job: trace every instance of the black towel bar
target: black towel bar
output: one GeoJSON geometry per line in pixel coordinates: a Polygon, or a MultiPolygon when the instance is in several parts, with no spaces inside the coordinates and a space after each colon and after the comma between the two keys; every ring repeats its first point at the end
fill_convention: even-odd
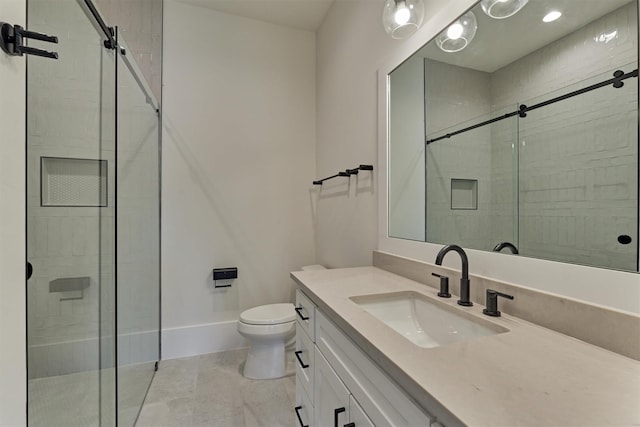
{"type": "Polygon", "coordinates": [[[349,177],[352,175],[357,175],[360,170],[373,171],[373,165],[360,165],[356,168],[352,169],[346,169],[346,171],[338,173],[329,177],[319,180],[313,181],[313,185],[322,185],[324,181],[326,181],[338,177],[349,177]]]}

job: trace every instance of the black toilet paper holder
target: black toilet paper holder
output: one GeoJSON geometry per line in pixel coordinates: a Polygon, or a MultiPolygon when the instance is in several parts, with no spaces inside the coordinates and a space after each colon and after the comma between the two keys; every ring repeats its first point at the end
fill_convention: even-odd
{"type": "Polygon", "coordinates": [[[224,280],[230,280],[237,279],[238,275],[238,271],[237,267],[233,267],[229,268],[213,268],[213,279],[215,288],[222,288],[231,287],[231,283],[218,285],[217,281],[224,280]]]}

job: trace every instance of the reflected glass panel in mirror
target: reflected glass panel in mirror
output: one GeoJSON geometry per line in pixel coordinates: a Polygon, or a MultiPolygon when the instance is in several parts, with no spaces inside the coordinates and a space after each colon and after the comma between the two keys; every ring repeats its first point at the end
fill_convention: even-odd
{"type": "MultiPolygon", "coordinates": [[[[638,136],[637,103],[638,84],[636,78],[629,78],[618,88],[606,87],[564,100],[527,113],[527,117],[519,120],[520,150],[520,226],[522,230],[519,248],[522,255],[559,261],[629,270],[635,270],[637,260],[637,245],[626,243],[629,237],[635,243],[637,234],[637,182],[638,136]]],[[[580,90],[611,78],[617,68],[549,94],[553,97],[580,90]]],[[[527,100],[525,105],[535,105],[548,98],[527,100]]],[[[627,71],[634,69],[635,63],[620,68],[627,71]]]]}
{"type": "MultiPolygon", "coordinates": [[[[469,130],[464,130],[480,123],[504,116],[509,111],[515,111],[516,106],[478,117],[427,136],[426,173],[427,205],[427,242],[446,244],[455,242],[463,247],[489,251],[502,242],[510,242],[518,247],[517,212],[517,195],[515,181],[517,162],[517,137],[518,121],[516,116],[469,130]]],[[[434,106],[433,111],[438,108],[445,109],[447,105],[434,106]]]]}
{"type": "Polygon", "coordinates": [[[506,19],[491,19],[478,4],[471,11],[477,19],[477,32],[466,48],[456,53],[445,52],[432,40],[389,75],[389,236],[444,244],[456,243],[469,248],[491,251],[499,242],[512,242],[524,256],[633,271],[638,271],[638,122],[637,113],[638,1],[557,0],[553,6],[564,13],[556,22],[544,23],[542,19],[548,11],[545,2],[528,2],[518,13],[506,19]],[[610,84],[553,102],[546,102],[613,78],[614,71],[636,72],[619,87],[610,84]],[[519,115],[519,106],[531,107],[541,103],[540,107],[519,115]]]}

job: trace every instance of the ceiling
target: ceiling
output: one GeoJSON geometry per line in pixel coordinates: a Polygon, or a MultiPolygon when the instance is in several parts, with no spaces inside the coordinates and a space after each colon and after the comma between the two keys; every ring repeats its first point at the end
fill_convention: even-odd
{"type": "Polygon", "coordinates": [[[466,49],[456,53],[446,53],[440,50],[433,41],[418,52],[420,56],[455,65],[487,72],[493,72],[573,32],[591,22],[629,3],[631,0],[530,0],[526,6],[514,16],[501,20],[489,18],[478,5],[472,9],[477,19],[478,29],[474,39],[466,49]],[[542,23],[542,16],[554,9],[563,12],[563,17],[551,23],[542,23]]]}
{"type": "Polygon", "coordinates": [[[208,8],[230,14],[258,20],[288,27],[315,32],[320,26],[334,0],[177,0],[181,2],[208,8]]]}

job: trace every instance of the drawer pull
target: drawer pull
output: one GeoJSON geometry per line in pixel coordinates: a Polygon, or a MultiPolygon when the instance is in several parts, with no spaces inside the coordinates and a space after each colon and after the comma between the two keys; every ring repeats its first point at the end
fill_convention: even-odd
{"type": "Polygon", "coordinates": [[[295,355],[301,367],[302,368],[304,369],[309,367],[309,365],[304,363],[299,355],[304,351],[300,350],[299,351],[295,351],[295,355]]]}
{"type": "Polygon", "coordinates": [[[300,409],[302,409],[302,406],[296,406],[294,409],[300,425],[300,427],[309,427],[308,425],[304,425],[302,418],[299,412],[300,409]]]}
{"type": "Polygon", "coordinates": [[[354,422],[352,422],[350,423],[346,424],[342,427],[355,427],[355,423],[354,422]]]}
{"type": "Polygon", "coordinates": [[[301,312],[301,311],[303,308],[301,305],[300,307],[296,307],[295,310],[299,317],[303,320],[309,320],[309,318],[308,316],[304,316],[301,312]]]}
{"type": "Polygon", "coordinates": [[[334,410],[334,427],[338,427],[338,422],[339,414],[346,412],[346,408],[345,407],[341,407],[334,410]]]}

